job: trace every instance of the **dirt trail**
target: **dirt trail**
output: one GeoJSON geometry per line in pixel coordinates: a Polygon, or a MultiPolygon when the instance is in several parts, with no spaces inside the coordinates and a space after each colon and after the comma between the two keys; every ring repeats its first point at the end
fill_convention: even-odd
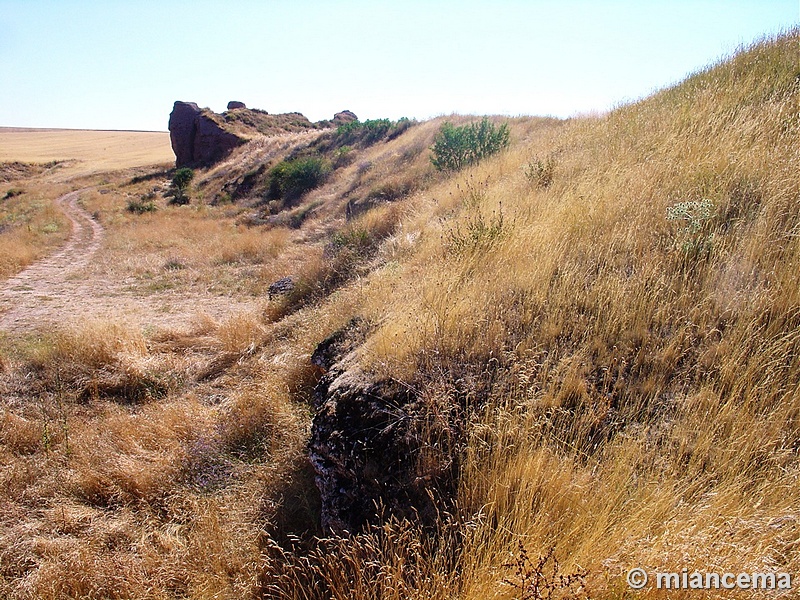
{"type": "Polygon", "coordinates": [[[111,280],[92,269],[94,256],[100,248],[104,237],[104,228],[79,205],[80,196],[84,189],[66,194],[54,201],[72,223],[72,233],[67,243],[57,252],[35,263],[5,282],[0,282],[0,332],[21,333],[51,328],[55,325],[67,325],[82,319],[112,318],[148,327],[165,328],[183,328],[201,313],[216,319],[237,310],[254,310],[257,303],[203,294],[155,293],[144,296],[132,292],[125,282],[111,280]]]}
{"type": "Polygon", "coordinates": [[[81,284],[79,279],[81,271],[88,265],[93,255],[99,248],[103,237],[103,228],[78,203],[82,190],[68,193],[55,200],[56,204],[70,220],[72,225],[72,234],[60,251],[35,263],[2,284],[0,288],[0,329],[12,330],[29,328],[42,323],[60,302],[74,297],[74,292],[81,284]]]}

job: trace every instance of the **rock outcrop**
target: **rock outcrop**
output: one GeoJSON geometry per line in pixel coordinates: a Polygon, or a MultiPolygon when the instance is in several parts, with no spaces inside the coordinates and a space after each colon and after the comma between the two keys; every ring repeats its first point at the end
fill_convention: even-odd
{"type": "Polygon", "coordinates": [[[321,524],[324,530],[335,533],[354,532],[391,516],[430,524],[434,522],[441,502],[452,496],[456,477],[448,448],[429,449],[424,459],[421,451],[429,433],[437,428],[425,403],[412,388],[396,380],[374,381],[359,371],[345,353],[352,347],[352,333],[344,330],[335,334],[320,344],[312,357],[312,363],[324,372],[315,390],[317,409],[313,420],[309,452],[321,498],[321,524]]]}
{"type": "Polygon", "coordinates": [[[207,167],[224,158],[235,148],[254,138],[330,128],[357,120],[357,116],[349,110],[336,113],[332,121],[311,122],[303,114],[295,112],[272,115],[263,110],[247,108],[243,102],[229,101],[227,111],[219,115],[208,109],[200,109],[196,103],[176,101],[169,118],[169,128],[172,147],[175,154],[177,167],[207,167]]]}
{"type": "Polygon", "coordinates": [[[170,133],[170,138],[173,151],[176,156],[176,166],[181,167],[192,163],[194,154],[194,143],[196,132],[195,119],[201,114],[201,110],[195,103],[176,101],[171,112],[168,126],[170,133]]]}
{"type": "Polygon", "coordinates": [[[268,298],[272,299],[279,296],[290,294],[295,288],[297,286],[291,276],[287,276],[276,281],[269,285],[268,290],[268,298]]]}
{"type": "Polygon", "coordinates": [[[216,115],[210,111],[201,109],[195,103],[176,101],[169,119],[169,128],[172,147],[176,157],[176,167],[190,167],[208,166],[222,159],[232,150],[245,142],[245,138],[224,129],[216,119],[216,115]]]}
{"type": "Polygon", "coordinates": [[[358,117],[352,112],[348,110],[346,110],[339,112],[335,113],[333,119],[333,123],[337,125],[346,123],[358,120],[358,117]]]}

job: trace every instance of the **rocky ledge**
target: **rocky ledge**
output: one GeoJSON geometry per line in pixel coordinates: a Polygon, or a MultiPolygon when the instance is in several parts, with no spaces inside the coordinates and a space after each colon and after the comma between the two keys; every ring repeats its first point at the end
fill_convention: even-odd
{"type": "Polygon", "coordinates": [[[176,157],[176,167],[183,167],[208,166],[222,159],[235,148],[246,142],[246,138],[227,130],[220,124],[211,111],[200,109],[196,103],[176,101],[169,119],[169,126],[171,145],[176,157]]]}
{"type": "Polygon", "coordinates": [[[434,523],[439,510],[445,509],[454,492],[457,469],[445,440],[453,439],[447,422],[435,419],[426,401],[411,387],[394,379],[374,381],[357,368],[351,352],[354,326],[323,341],[312,356],[312,362],[324,373],[315,389],[316,413],[313,420],[309,452],[321,498],[321,525],[325,531],[336,533],[355,533],[368,524],[375,524],[390,517],[405,518],[428,524],[434,523]]]}
{"type": "Polygon", "coordinates": [[[300,113],[270,114],[263,110],[247,108],[243,102],[233,101],[228,103],[226,112],[218,114],[206,108],[202,109],[194,102],[175,101],[169,120],[169,128],[172,147],[175,154],[177,167],[207,167],[223,159],[235,148],[256,137],[298,132],[334,127],[357,120],[356,114],[347,110],[336,113],[333,120],[313,123],[300,113]]]}

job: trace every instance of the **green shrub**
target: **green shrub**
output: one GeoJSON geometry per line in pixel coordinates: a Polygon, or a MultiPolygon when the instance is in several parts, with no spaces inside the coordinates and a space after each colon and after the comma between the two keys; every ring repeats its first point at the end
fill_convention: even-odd
{"type": "Polygon", "coordinates": [[[363,123],[364,137],[365,142],[369,144],[373,143],[385,137],[393,127],[393,123],[388,119],[378,119],[376,120],[368,120],[363,123]]]}
{"type": "Polygon", "coordinates": [[[4,200],[12,198],[20,195],[24,193],[24,190],[19,188],[10,188],[3,197],[4,200]]]}
{"type": "Polygon", "coordinates": [[[135,214],[142,214],[148,212],[153,212],[157,210],[154,200],[154,194],[145,194],[138,198],[132,198],[128,201],[127,210],[135,214]]]}
{"type": "Polygon", "coordinates": [[[548,188],[552,182],[555,166],[555,161],[552,157],[542,160],[537,158],[532,160],[523,168],[527,179],[533,184],[542,189],[548,188]]]}
{"type": "Polygon", "coordinates": [[[188,189],[188,187],[194,177],[194,170],[184,167],[176,170],[172,180],[173,185],[177,188],[184,191],[188,189]]]}
{"type": "Polygon", "coordinates": [[[339,250],[344,248],[348,248],[358,253],[363,253],[371,247],[374,241],[365,227],[361,226],[352,226],[336,233],[332,237],[332,245],[334,249],[339,250]]]}
{"type": "Polygon", "coordinates": [[[434,144],[431,148],[432,152],[431,162],[438,171],[455,171],[477,162],[500,151],[509,145],[509,126],[505,123],[498,127],[485,116],[480,122],[458,127],[449,122],[444,123],[434,139],[434,144]]]}
{"type": "Polygon", "coordinates": [[[329,163],[320,157],[304,157],[281,162],[270,171],[269,178],[268,199],[282,199],[290,201],[298,199],[304,194],[322,184],[330,174],[331,168],[329,163]]]}
{"type": "Polygon", "coordinates": [[[396,138],[415,123],[407,118],[401,118],[398,122],[393,122],[388,119],[379,119],[362,121],[354,121],[340,125],[335,133],[335,142],[337,146],[346,145],[355,145],[368,146],[384,139],[389,140],[396,138]]]}
{"type": "Polygon", "coordinates": [[[417,122],[406,117],[402,117],[396,122],[389,133],[388,138],[390,140],[394,139],[403,133],[417,122]]]}
{"type": "Polygon", "coordinates": [[[687,258],[697,259],[704,255],[708,255],[712,250],[714,241],[714,233],[711,229],[712,220],[715,214],[714,203],[708,199],[703,199],[698,201],[688,201],[678,202],[667,208],[667,220],[680,222],[684,223],[675,236],[675,244],[687,258]]]}
{"type": "Polygon", "coordinates": [[[170,204],[184,205],[190,203],[190,198],[187,192],[190,184],[195,175],[193,170],[187,167],[183,167],[176,170],[172,180],[172,189],[167,193],[171,197],[170,204]]]}
{"type": "Polygon", "coordinates": [[[335,138],[338,144],[345,146],[349,146],[360,139],[360,135],[363,128],[363,123],[357,120],[339,125],[335,133],[335,138]]]}

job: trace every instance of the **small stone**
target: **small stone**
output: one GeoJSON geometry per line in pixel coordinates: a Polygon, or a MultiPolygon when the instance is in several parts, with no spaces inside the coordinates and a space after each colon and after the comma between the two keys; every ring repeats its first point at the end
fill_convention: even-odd
{"type": "Polygon", "coordinates": [[[278,280],[268,286],[268,296],[271,300],[274,296],[285,295],[294,290],[295,286],[293,279],[290,277],[285,277],[278,280]]]}

